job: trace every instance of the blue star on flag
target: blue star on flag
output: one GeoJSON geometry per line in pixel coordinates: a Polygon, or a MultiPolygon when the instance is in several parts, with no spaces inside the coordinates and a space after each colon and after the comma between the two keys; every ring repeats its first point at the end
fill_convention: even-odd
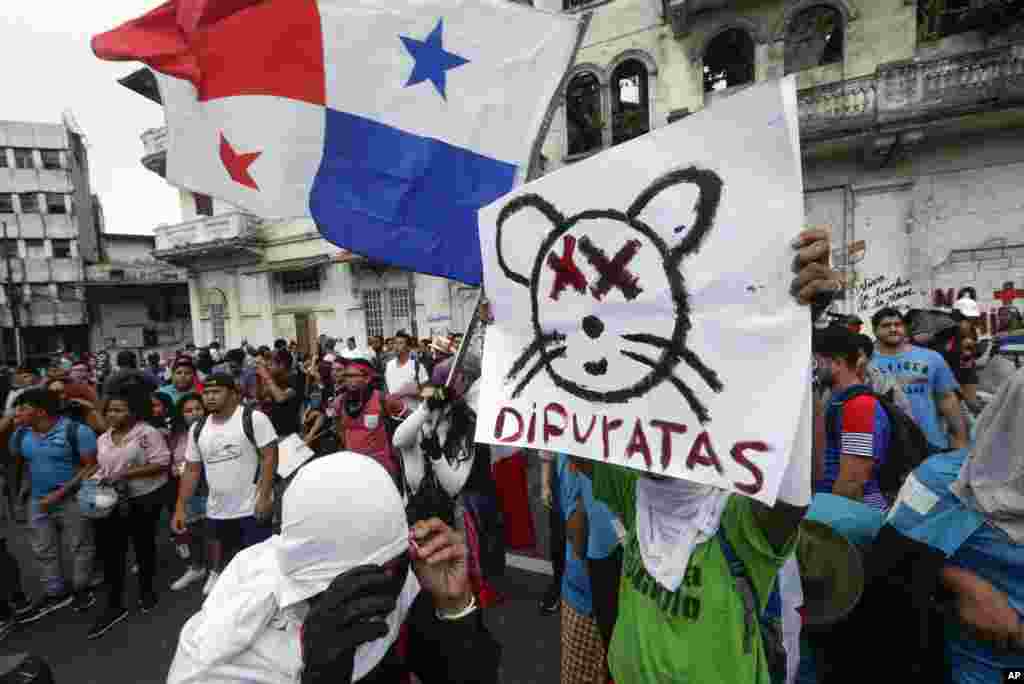
{"type": "Polygon", "coordinates": [[[428,36],[425,41],[418,40],[404,36],[400,37],[407,50],[415,61],[414,67],[405,87],[427,80],[431,81],[442,98],[446,99],[446,71],[462,66],[470,61],[444,50],[442,44],[443,19],[439,19],[438,23],[428,36]]]}

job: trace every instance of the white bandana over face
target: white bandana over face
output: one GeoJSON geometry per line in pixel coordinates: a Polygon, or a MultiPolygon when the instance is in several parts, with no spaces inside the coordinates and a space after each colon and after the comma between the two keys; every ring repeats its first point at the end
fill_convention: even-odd
{"type": "Polygon", "coordinates": [[[638,479],[636,485],[637,537],[642,561],[646,570],[658,583],[671,592],[677,591],[681,585],[694,547],[712,538],[717,532],[724,509],[730,493],[719,488],[678,479],[655,479],[645,476],[638,479]]]}
{"type": "Polygon", "coordinates": [[[1024,370],[1020,370],[1004,383],[995,397],[984,410],[977,423],[975,443],[963,465],[958,478],[951,486],[951,491],[968,506],[984,514],[990,522],[1004,531],[1015,544],[1024,544],[1024,370]]]}
{"type": "MultiPolygon", "coordinates": [[[[212,677],[212,669],[254,660],[246,655],[260,646],[275,618],[304,606],[302,602],[326,590],[335,577],[355,567],[367,564],[382,565],[409,551],[409,535],[403,501],[389,474],[371,458],[351,452],[339,452],[310,462],[297,473],[282,499],[282,533],[239,553],[226,568],[198,614],[187,624],[168,682],[229,681],[212,677]]],[[[357,648],[354,661],[354,682],[376,668],[398,636],[400,628],[421,587],[410,568],[395,610],[386,619],[390,632],[384,637],[357,648]]],[[[276,658],[284,663],[293,655],[301,668],[297,642],[276,658]]]]}

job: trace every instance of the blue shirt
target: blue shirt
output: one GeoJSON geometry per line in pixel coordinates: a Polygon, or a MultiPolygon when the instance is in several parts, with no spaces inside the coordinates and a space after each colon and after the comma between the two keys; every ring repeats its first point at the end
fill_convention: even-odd
{"type": "Polygon", "coordinates": [[[884,375],[895,376],[900,383],[911,405],[914,420],[921,428],[932,445],[945,450],[949,445],[948,437],[940,418],[936,397],[958,389],[959,385],[947,363],[939,353],[926,348],[912,347],[909,351],[891,356],[876,353],[872,359],[871,365],[884,375]]]}
{"type": "Polygon", "coordinates": [[[878,482],[879,470],[885,459],[890,439],[890,425],[885,409],[873,396],[865,395],[847,398],[862,386],[852,386],[833,395],[826,409],[826,440],[823,478],[815,483],[815,492],[830,494],[840,472],[842,454],[874,460],[870,476],[864,487],[863,494],[864,503],[880,511],[888,508],[888,503],[881,492],[878,482]]]}
{"type": "MultiPolygon", "coordinates": [[[[592,594],[585,562],[574,553],[571,535],[567,535],[565,549],[565,566],[562,582],[562,597],[576,612],[588,616],[592,614],[592,594]]],[[[557,469],[559,488],[559,500],[563,520],[567,522],[577,508],[577,498],[582,495],[582,477],[569,469],[569,457],[560,453],[557,457],[557,469]]],[[[581,556],[586,557],[586,549],[581,550],[581,556]]]]}
{"type": "Polygon", "coordinates": [[[604,502],[597,499],[593,496],[592,482],[589,477],[576,475],[580,485],[580,493],[583,499],[588,519],[588,547],[586,551],[586,558],[598,560],[605,559],[613,553],[620,543],[618,534],[613,523],[615,516],[604,502]]]}
{"type": "MultiPolygon", "coordinates": [[[[66,424],[70,421],[63,417],[58,419],[51,430],[44,435],[39,435],[27,428],[20,428],[10,437],[9,446],[12,453],[17,451],[20,440],[20,453],[30,467],[31,495],[34,500],[40,499],[54,491],[73,478],[77,469],[81,464],[81,460],[73,457],[71,446],[67,440],[66,424]]],[[[79,423],[73,423],[77,432],[79,457],[93,457],[97,451],[97,438],[92,429],[79,423]]]]}

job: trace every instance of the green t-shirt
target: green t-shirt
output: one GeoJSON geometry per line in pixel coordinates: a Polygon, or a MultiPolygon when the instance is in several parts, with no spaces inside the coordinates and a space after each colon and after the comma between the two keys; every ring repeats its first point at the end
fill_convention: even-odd
{"type": "MultiPolygon", "coordinates": [[[[594,469],[594,496],[604,501],[622,520],[627,529],[617,620],[607,659],[614,681],[632,684],[706,684],[714,682],[770,683],[760,635],[755,626],[750,654],[744,653],[744,606],[717,538],[695,546],[681,587],[673,594],[659,584],[644,569],[636,537],[635,488],[638,473],[602,463],[594,469]]],[[[750,499],[735,494],[728,501],[720,522],[755,585],[763,612],[778,572],[796,544],[796,533],[781,553],[773,549],[753,517],[750,499]]]]}

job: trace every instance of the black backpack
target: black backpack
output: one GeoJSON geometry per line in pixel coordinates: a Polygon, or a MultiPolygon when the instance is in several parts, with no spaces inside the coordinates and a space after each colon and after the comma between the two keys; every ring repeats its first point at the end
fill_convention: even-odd
{"type": "MultiPolygon", "coordinates": [[[[866,387],[858,386],[846,397],[843,403],[864,395],[869,395],[875,398],[884,409],[889,423],[889,441],[884,460],[879,469],[878,482],[880,490],[889,502],[893,501],[906,478],[912,471],[932,454],[941,451],[930,444],[925,434],[915,421],[888,398],[873,392],[866,387]]],[[[838,434],[838,426],[831,426],[832,434],[838,434]]]]}

